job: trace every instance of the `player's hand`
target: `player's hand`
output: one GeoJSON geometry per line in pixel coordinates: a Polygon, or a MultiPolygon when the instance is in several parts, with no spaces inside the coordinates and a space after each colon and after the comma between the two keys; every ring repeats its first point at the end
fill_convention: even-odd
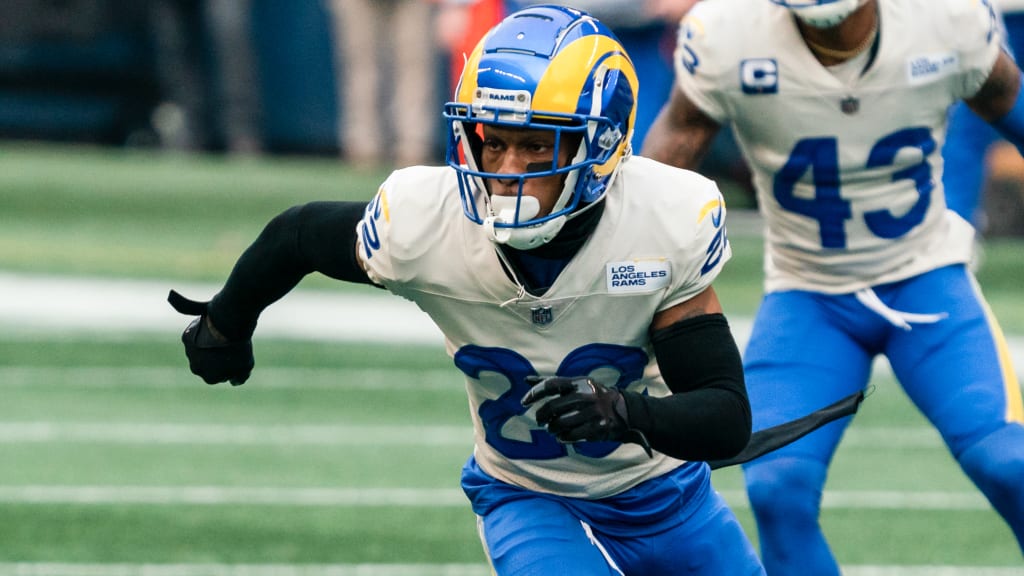
{"type": "Polygon", "coordinates": [[[617,388],[608,388],[587,377],[550,377],[528,376],[525,383],[533,385],[520,402],[528,408],[544,399],[550,399],[537,410],[537,422],[542,425],[561,442],[568,443],[582,441],[610,441],[639,443],[651,455],[650,446],[642,433],[630,427],[627,408],[622,394],[617,388]]]}
{"type": "Polygon", "coordinates": [[[167,300],[179,313],[198,316],[186,328],[181,337],[192,373],[202,378],[206,383],[211,384],[228,381],[233,385],[241,385],[247,380],[254,366],[254,359],[251,339],[232,342],[219,333],[209,320],[207,313],[208,302],[199,302],[187,299],[172,289],[167,300]]]}

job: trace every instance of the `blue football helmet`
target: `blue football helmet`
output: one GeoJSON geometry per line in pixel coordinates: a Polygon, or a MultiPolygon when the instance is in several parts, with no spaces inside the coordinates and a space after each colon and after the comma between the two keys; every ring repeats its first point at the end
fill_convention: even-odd
{"type": "Polygon", "coordinates": [[[790,9],[797,18],[809,25],[818,28],[829,28],[838,25],[861,6],[867,0],[769,0],[772,2],[790,9]]]}
{"type": "Polygon", "coordinates": [[[470,220],[486,227],[493,241],[521,249],[534,248],[552,240],[567,220],[604,197],[623,160],[630,152],[629,144],[634,124],[638,83],[633,64],[613,32],[585,12],[561,6],[544,5],[527,8],[505,18],[484,37],[467,60],[453,100],[445,105],[444,115],[448,128],[447,164],[456,170],[464,212],[470,220]],[[490,196],[484,182],[488,179],[510,180],[510,175],[482,172],[480,158],[482,142],[479,130],[484,125],[554,131],[556,147],[552,166],[520,175],[518,196],[490,196]],[[535,199],[522,193],[526,179],[561,175],[565,183],[551,213],[538,216],[539,206],[535,199]],[[580,141],[567,166],[558,166],[559,145],[580,141]]]}

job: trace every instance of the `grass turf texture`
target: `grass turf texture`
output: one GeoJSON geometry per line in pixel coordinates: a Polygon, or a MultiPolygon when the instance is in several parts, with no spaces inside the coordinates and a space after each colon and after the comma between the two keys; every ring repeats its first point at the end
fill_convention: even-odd
{"type": "MultiPolygon", "coordinates": [[[[260,368],[244,387],[206,386],[187,374],[174,342],[138,340],[128,343],[63,340],[45,363],[37,355],[38,341],[2,341],[0,370],[3,386],[0,492],[19,487],[100,487],[115,495],[136,486],[164,488],[219,487],[227,491],[260,488],[282,490],[286,501],[261,506],[235,502],[205,505],[178,502],[134,504],[100,500],[94,503],[0,501],[7,528],[0,542],[0,560],[37,562],[278,563],[483,562],[470,511],[458,494],[458,471],[472,447],[462,385],[441,350],[411,347],[401,349],[274,341],[261,342],[260,368]],[[412,504],[321,503],[287,502],[287,495],[307,489],[346,490],[409,489],[429,496],[412,504]],[[107,435],[91,438],[12,441],[12,430],[30,430],[41,423],[68,428],[87,426],[109,430],[107,435]],[[147,439],[146,435],[167,428],[191,433],[181,438],[147,439]],[[273,436],[318,429],[325,437],[305,435],[293,442],[273,436]],[[121,349],[121,359],[105,358],[96,351],[106,347],[121,349]],[[231,440],[239,428],[256,430],[246,441],[231,440]],[[428,497],[439,490],[452,498],[438,503],[428,497]]],[[[848,506],[826,507],[822,518],[840,560],[846,564],[936,564],[1014,566],[1020,556],[1006,526],[986,507],[926,509],[910,505],[893,508],[848,506]]],[[[881,377],[836,457],[828,490],[844,493],[894,492],[907,494],[936,493],[975,498],[975,491],[890,378],[881,377]]],[[[756,540],[738,469],[716,471],[715,486],[724,491],[747,529],[756,540]]]]}
{"type": "MultiPolygon", "coordinates": [[[[32,337],[0,340],[0,460],[0,491],[22,487],[179,488],[206,486],[241,490],[258,487],[284,490],[374,488],[458,492],[458,471],[470,451],[469,422],[462,383],[442,350],[432,348],[257,340],[257,371],[243,388],[209,387],[187,373],[176,333],[160,339],[127,334],[98,339],[32,337]],[[49,431],[55,437],[30,437],[33,430],[49,431]],[[102,432],[83,441],[82,430],[102,432]]],[[[385,175],[355,172],[330,160],[264,159],[241,162],[190,156],[161,156],[96,149],[2,145],[0,153],[0,271],[221,282],[237,256],[272,216],[290,205],[316,199],[368,200],[385,175]]],[[[467,503],[413,505],[157,504],[38,502],[10,498],[0,501],[0,562],[457,563],[484,562],[467,503]]],[[[823,522],[841,563],[1019,566],[1020,556],[1007,527],[988,508],[932,509],[910,505],[895,508],[843,506],[824,509],[823,522]]],[[[892,380],[881,376],[835,460],[827,490],[848,493],[890,492],[978,497],[976,492],[892,380]]],[[[979,281],[1008,334],[1024,334],[1022,240],[988,240],[979,281]]],[[[761,245],[757,236],[730,229],[735,255],[716,285],[728,313],[750,315],[757,307],[761,277],[761,245]]],[[[728,495],[748,532],[756,539],[737,468],[715,472],[715,484],[728,495]]],[[[313,276],[303,286],[361,290],[313,276]]]]}

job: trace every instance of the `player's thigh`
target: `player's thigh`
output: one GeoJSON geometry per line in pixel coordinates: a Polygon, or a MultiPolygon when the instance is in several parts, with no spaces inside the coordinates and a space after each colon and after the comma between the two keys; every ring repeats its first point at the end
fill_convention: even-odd
{"type": "Polygon", "coordinates": [[[850,333],[858,328],[848,324],[840,298],[798,291],[766,294],[759,309],[744,356],[744,367],[748,391],[754,416],[754,429],[761,429],[791,420],[823,407],[864,388],[870,373],[871,357],[850,333]]]}
{"type": "Polygon", "coordinates": [[[1020,390],[1004,338],[969,271],[963,266],[941,268],[918,277],[902,286],[899,304],[909,311],[927,313],[947,313],[945,318],[933,324],[915,324],[910,331],[894,331],[886,352],[895,374],[913,402],[937,428],[955,452],[992,431],[1021,410],[1020,390]]]}
{"type": "Polygon", "coordinates": [[[526,497],[508,501],[495,508],[480,520],[481,536],[485,549],[498,576],[537,576],[557,574],[570,576],[621,575],[611,565],[602,548],[589,536],[587,528],[566,508],[554,500],[541,497],[526,497]]]}
{"type": "Polygon", "coordinates": [[[641,562],[638,574],[663,575],[712,576],[753,576],[765,574],[754,548],[734,514],[720,495],[712,491],[701,506],[686,521],[675,528],[652,537],[646,544],[648,550],[658,551],[646,562],[641,562]]]}

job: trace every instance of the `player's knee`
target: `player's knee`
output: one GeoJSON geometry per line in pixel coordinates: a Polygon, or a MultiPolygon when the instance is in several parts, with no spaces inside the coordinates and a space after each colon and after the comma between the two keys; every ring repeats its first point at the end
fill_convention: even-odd
{"type": "Polygon", "coordinates": [[[1007,423],[996,431],[987,435],[966,449],[958,458],[965,471],[974,480],[990,499],[1016,502],[1019,509],[1024,508],[1024,491],[1021,491],[1021,480],[1024,476],[1024,426],[1019,423],[1007,423]]]}
{"type": "Polygon", "coordinates": [[[756,462],[744,468],[748,495],[751,505],[758,517],[759,521],[816,522],[820,508],[820,501],[826,473],[826,467],[815,460],[785,457],[756,462]]]}

